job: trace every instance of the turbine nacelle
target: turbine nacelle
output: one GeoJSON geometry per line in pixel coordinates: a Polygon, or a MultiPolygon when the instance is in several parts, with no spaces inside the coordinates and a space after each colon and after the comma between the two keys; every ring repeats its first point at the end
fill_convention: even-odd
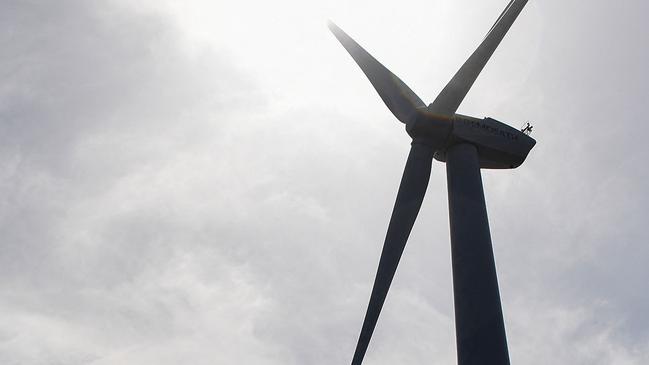
{"type": "Polygon", "coordinates": [[[430,112],[428,108],[417,108],[406,125],[407,132],[413,139],[413,143],[421,143],[432,146],[435,151],[435,159],[442,162],[446,162],[446,152],[449,147],[459,143],[470,143],[477,147],[479,154],[481,168],[496,169],[503,169],[516,168],[522,164],[530,151],[536,143],[534,139],[515,128],[491,118],[485,118],[481,119],[458,114],[451,117],[430,112]]]}
{"type": "MultiPolygon", "coordinates": [[[[457,114],[453,118],[453,129],[447,146],[467,142],[476,146],[479,154],[480,167],[490,169],[508,169],[520,166],[536,143],[534,139],[515,128],[491,118],[480,119],[457,114]]],[[[435,155],[435,159],[446,162],[446,150],[440,150],[435,155]]]]}

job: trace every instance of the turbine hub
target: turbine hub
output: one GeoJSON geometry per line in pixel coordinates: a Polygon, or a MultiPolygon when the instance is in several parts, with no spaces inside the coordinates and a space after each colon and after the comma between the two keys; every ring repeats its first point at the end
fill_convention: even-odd
{"type": "Polygon", "coordinates": [[[406,125],[406,132],[410,135],[414,142],[420,143],[432,146],[435,150],[444,149],[448,142],[453,130],[453,121],[450,117],[429,112],[426,108],[417,108],[406,125]]]}

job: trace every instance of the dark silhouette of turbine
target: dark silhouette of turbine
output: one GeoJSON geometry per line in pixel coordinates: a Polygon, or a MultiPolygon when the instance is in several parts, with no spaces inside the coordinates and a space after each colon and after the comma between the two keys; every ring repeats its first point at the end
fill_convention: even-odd
{"type": "Polygon", "coordinates": [[[330,29],[364,72],[390,111],[403,123],[412,139],[411,147],[388,228],[369,304],[351,365],[361,364],[406,243],[421,206],[429,181],[433,158],[446,163],[447,172],[457,350],[459,365],[490,364],[509,364],[509,358],[480,169],[485,168],[502,169],[515,168],[521,165],[536,142],[525,133],[491,118],[476,118],[456,114],[457,109],[491,56],[525,5],[528,0],[511,0],[482,42],[433,102],[428,106],[401,80],[380,63],[344,32],[333,23],[329,24],[330,29]]]}

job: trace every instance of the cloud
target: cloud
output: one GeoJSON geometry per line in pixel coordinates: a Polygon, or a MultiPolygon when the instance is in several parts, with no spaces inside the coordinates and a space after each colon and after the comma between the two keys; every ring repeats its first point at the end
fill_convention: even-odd
{"type": "Polygon", "coordinates": [[[2,233],[2,342],[0,354],[3,363],[85,363],[91,360],[102,361],[149,346],[159,348],[185,331],[192,332],[204,319],[193,314],[201,302],[229,298],[225,308],[213,310],[219,320],[232,315],[231,325],[214,326],[217,335],[239,328],[245,333],[251,306],[259,305],[259,293],[246,288],[245,272],[239,275],[226,269],[233,265],[216,254],[219,248],[202,228],[213,216],[192,221],[191,214],[200,214],[201,204],[186,203],[207,199],[193,181],[204,183],[218,182],[219,175],[204,176],[205,169],[221,167],[218,160],[201,160],[202,153],[219,152],[225,126],[243,112],[244,98],[256,96],[251,84],[223,55],[210,50],[190,52],[184,49],[181,34],[163,16],[135,14],[127,9],[107,4],[66,1],[47,5],[28,2],[3,3],[2,24],[9,30],[3,33],[3,83],[0,108],[1,181],[0,226],[2,233]],[[214,272],[200,280],[192,269],[198,254],[213,258],[214,272]],[[239,324],[236,311],[242,316],[239,324]]]}
{"type": "MultiPolygon", "coordinates": [[[[352,83],[365,81],[342,52],[331,37],[277,39],[279,49],[292,50],[290,63],[280,53],[243,61],[227,49],[242,46],[238,40],[221,48],[189,38],[183,26],[191,19],[123,2],[68,1],[47,4],[23,1],[4,2],[0,14],[3,73],[0,94],[0,362],[8,364],[62,363],[125,364],[158,363],[325,364],[349,362],[357,337],[409,142],[400,125],[392,122],[374,94],[375,104],[364,105],[352,83]],[[303,77],[313,69],[320,70],[311,83],[303,77]],[[334,59],[349,70],[324,66],[334,59]],[[256,62],[265,66],[258,73],[249,72],[256,62]],[[280,80],[289,86],[277,91],[280,80]]],[[[539,59],[514,69],[491,67],[493,75],[516,78],[502,93],[494,93],[487,78],[469,97],[494,103],[505,121],[529,115],[536,120],[535,137],[540,141],[522,170],[483,172],[513,362],[587,364],[600,363],[641,364],[647,361],[644,280],[647,276],[644,219],[646,171],[637,167],[646,151],[632,102],[616,95],[627,81],[639,92],[643,90],[636,79],[605,74],[603,91],[594,93],[576,52],[561,63],[555,58],[583,39],[578,26],[561,36],[538,25],[534,46],[539,59]],[[602,111],[596,108],[606,99],[617,100],[602,111]],[[610,128],[612,112],[617,111],[616,128],[610,128]]],[[[435,163],[427,196],[368,352],[368,364],[454,362],[453,317],[444,167],[435,163]]],[[[638,50],[634,62],[613,58],[597,59],[597,68],[620,63],[636,75],[645,54],[638,50]]],[[[527,14],[540,24],[565,3],[551,3],[527,14]]],[[[230,18],[230,29],[239,29],[246,19],[230,18]]],[[[385,19],[395,9],[376,5],[385,19]]],[[[591,53],[598,49],[593,41],[582,46],[591,53]]],[[[256,39],[257,31],[247,30],[245,40],[256,39]]],[[[278,20],[286,3],[276,3],[278,20]]],[[[276,39],[270,28],[262,40],[276,39]]],[[[253,41],[241,48],[257,52],[253,41]]],[[[288,24],[279,32],[296,33],[288,24]]],[[[286,19],[301,19],[299,12],[286,19]]],[[[275,49],[269,42],[260,49],[275,49]]]]}

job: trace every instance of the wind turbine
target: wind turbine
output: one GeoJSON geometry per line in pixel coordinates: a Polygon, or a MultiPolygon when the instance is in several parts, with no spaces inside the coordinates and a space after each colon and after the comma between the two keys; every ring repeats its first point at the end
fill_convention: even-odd
{"type": "Polygon", "coordinates": [[[509,364],[509,357],[480,169],[484,168],[501,169],[515,168],[521,165],[536,142],[524,132],[490,118],[477,118],[456,114],[457,109],[491,56],[526,4],[528,0],[511,0],[487,34],[483,41],[431,104],[427,106],[406,84],[374,58],[335,24],[329,23],[330,29],[366,75],[388,108],[405,127],[412,140],[411,147],[393,209],[367,311],[351,365],[361,365],[405,245],[417,216],[429,181],[433,158],[446,163],[449,207],[457,355],[459,365],[488,364],[509,364]]]}

